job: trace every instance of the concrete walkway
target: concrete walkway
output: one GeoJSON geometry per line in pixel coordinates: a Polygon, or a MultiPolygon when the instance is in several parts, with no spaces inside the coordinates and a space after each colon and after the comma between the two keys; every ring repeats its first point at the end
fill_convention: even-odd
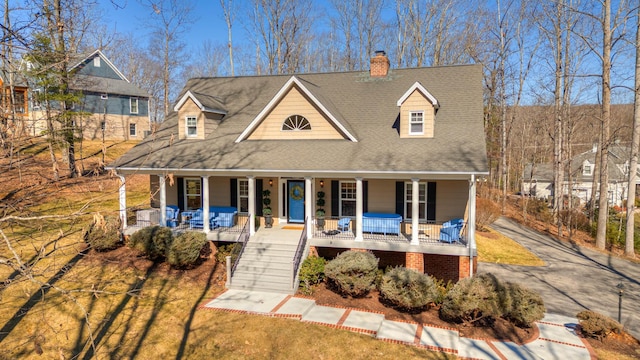
{"type": "Polygon", "coordinates": [[[334,308],[325,306],[316,305],[314,300],[276,293],[236,290],[228,290],[206,304],[202,308],[294,319],[305,322],[329,326],[369,335],[381,340],[409,345],[432,350],[454,354],[461,358],[478,359],[569,359],[576,360],[593,358],[582,340],[573,332],[578,321],[574,318],[558,315],[547,314],[543,320],[537,323],[540,334],[537,339],[522,346],[509,342],[490,341],[460,337],[458,330],[434,327],[424,324],[386,320],[382,314],[363,311],[355,309],[334,308]]]}
{"type": "Polygon", "coordinates": [[[518,242],[543,260],[547,266],[533,267],[480,263],[477,269],[481,272],[491,272],[503,280],[516,282],[539,292],[544,299],[547,311],[566,316],[573,317],[580,311],[587,309],[601,313],[617,320],[619,295],[616,285],[620,283],[624,284],[625,289],[622,301],[622,311],[621,322],[634,337],[640,338],[640,320],[638,313],[640,301],[640,264],[635,263],[565,242],[560,241],[504,218],[501,218],[493,224],[492,228],[518,242]]]}

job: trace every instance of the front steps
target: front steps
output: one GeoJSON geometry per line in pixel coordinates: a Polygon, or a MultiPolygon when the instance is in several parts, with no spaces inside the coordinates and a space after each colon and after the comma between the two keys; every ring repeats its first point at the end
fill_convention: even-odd
{"type": "MultiPolygon", "coordinates": [[[[240,290],[265,291],[292,294],[297,290],[297,286],[293,286],[293,273],[292,264],[298,244],[297,239],[284,237],[277,239],[270,237],[254,237],[248,242],[241,256],[228,288],[240,290]]],[[[294,232],[298,237],[299,232],[294,232]]]]}

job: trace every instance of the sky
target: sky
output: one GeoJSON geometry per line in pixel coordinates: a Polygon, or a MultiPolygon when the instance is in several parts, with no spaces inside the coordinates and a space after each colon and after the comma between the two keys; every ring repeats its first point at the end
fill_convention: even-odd
{"type": "MultiPolygon", "coordinates": [[[[192,15],[193,22],[187,36],[183,37],[189,49],[194,50],[202,44],[206,39],[210,39],[214,44],[221,43],[226,43],[227,34],[227,30],[220,4],[218,0],[192,0],[194,8],[192,15]]],[[[149,32],[145,27],[144,21],[145,17],[149,16],[149,9],[142,5],[136,0],[100,0],[100,7],[104,14],[104,23],[109,27],[108,30],[124,34],[128,33],[139,34],[145,42],[149,32]]],[[[243,31],[236,31],[234,28],[234,37],[241,38],[243,31]]]]}

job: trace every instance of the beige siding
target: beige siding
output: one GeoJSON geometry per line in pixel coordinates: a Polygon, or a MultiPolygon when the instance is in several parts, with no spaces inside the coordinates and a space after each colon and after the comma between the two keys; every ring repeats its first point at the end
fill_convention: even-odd
{"type": "Polygon", "coordinates": [[[159,177],[156,175],[150,175],[150,187],[151,203],[151,207],[157,208],[160,207],[159,184],[159,177]]]}
{"type": "Polygon", "coordinates": [[[368,180],[368,212],[395,213],[395,196],[396,196],[395,192],[396,180],[368,180]]]}
{"type": "Polygon", "coordinates": [[[278,139],[341,139],[345,138],[334,127],[309,100],[294,86],[282,99],[249,136],[249,140],[278,139]],[[312,130],[307,131],[282,131],[282,124],[290,115],[300,115],[306,118],[310,122],[312,130]]]}
{"type": "MultiPolygon", "coordinates": [[[[83,139],[100,140],[103,138],[101,123],[105,121],[104,140],[142,140],[144,137],[144,132],[150,130],[149,118],[146,116],[105,114],[94,114],[81,118],[78,122],[78,136],[81,131],[83,139]],[[136,136],[130,136],[129,124],[136,124],[136,136]]],[[[35,136],[41,134],[47,130],[45,118],[45,113],[42,111],[33,111],[28,124],[28,131],[35,136]]]]}
{"type": "Polygon", "coordinates": [[[197,136],[189,138],[198,139],[204,139],[205,135],[205,131],[204,127],[205,121],[205,116],[197,105],[189,98],[178,111],[179,118],[178,123],[178,135],[179,139],[183,139],[187,138],[186,133],[186,116],[195,116],[197,119],[197,136]]]}
{"type": "Polygon", "coordinates": [[[430,138],[434,137],[434,123],[435,109],[428,99],[423,96],[419,91],[415,90],[402,104],[400,108],[400,138],[430,138]],[[423,111],[424,115],[424,135],[409,135],[409,130],[410,112],[412,111],[423,111]]]}
{"type": "Polygon", "coordinates": [[[229,206],[231,201],[230,188],[230,177],[209,177],[209,200],[210,206],[229,206]]]}
{"type": "Polygon", "coordinates": [[[468,182],[463,180],[459,181],[438,181],[436,187],[436,222],[442,222],[457,218],[465,217],[468,200],[468,182]]]}

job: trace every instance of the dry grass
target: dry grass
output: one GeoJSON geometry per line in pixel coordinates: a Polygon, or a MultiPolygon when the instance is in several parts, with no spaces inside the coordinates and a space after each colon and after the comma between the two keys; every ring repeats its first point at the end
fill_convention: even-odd
{"type": "Polygon", "coordinates": [[[488,231],[480,232],[476,232],[476,239],[479,261],[513,265],[536,266],[543,266],[544,262],[539,258],[522,246],[513,240],[489,228],[488,231]]]}
{"type": "MultiPolygon", "coordinates": [[[[81,233],[95,211],[113,215],[117,209],[119,180],[105,173],[97,173],[85,177],[52,182],[46,146],[36,142],[25,150],[22,163],[9,171],[6,162],[0,161],[4,174],[3,186],[0,190],[0,208],[7,214],[22,216],[65,215],[60,219],[0,222],[0,230],[6,234],[15,250],[27,264],[34,281],[18,274],[11,266],[0,266],[0,278],[9,282],[0,282],[0,358],[84,359],[93,358],[106,359],[137,358],[141,359],[180,358],[268,359],[283,358],[365,359],[370,357],[448,359],[454,356],[431,352],[413,347],[387,343],[366,336],[297,321],[198,309],[198,305],[224,290],[222,272],[212,265],[204,280],[190,278],[187,272],[160,270],[142,260],[125,265],[119,258],[112,259],[85,253],[81,233]],[[89,315],[84,319],[83,310],[89,315]],[[69,216],[80,211],[78,216],[69,216]]],[[[146,176],[127,176],[127,206],[149,206],[149,182],[146,176]]],[[[103,145],[84,141],[84,168],[100,167],[102,159],[97,150],[103,145]]],[[[118,143],[108,148],[105,159],[107,163],[131,147],[133,143],[118,143]]],[[[11,256],[6,246],[1,246],[0,257],[11,256]]]]}

